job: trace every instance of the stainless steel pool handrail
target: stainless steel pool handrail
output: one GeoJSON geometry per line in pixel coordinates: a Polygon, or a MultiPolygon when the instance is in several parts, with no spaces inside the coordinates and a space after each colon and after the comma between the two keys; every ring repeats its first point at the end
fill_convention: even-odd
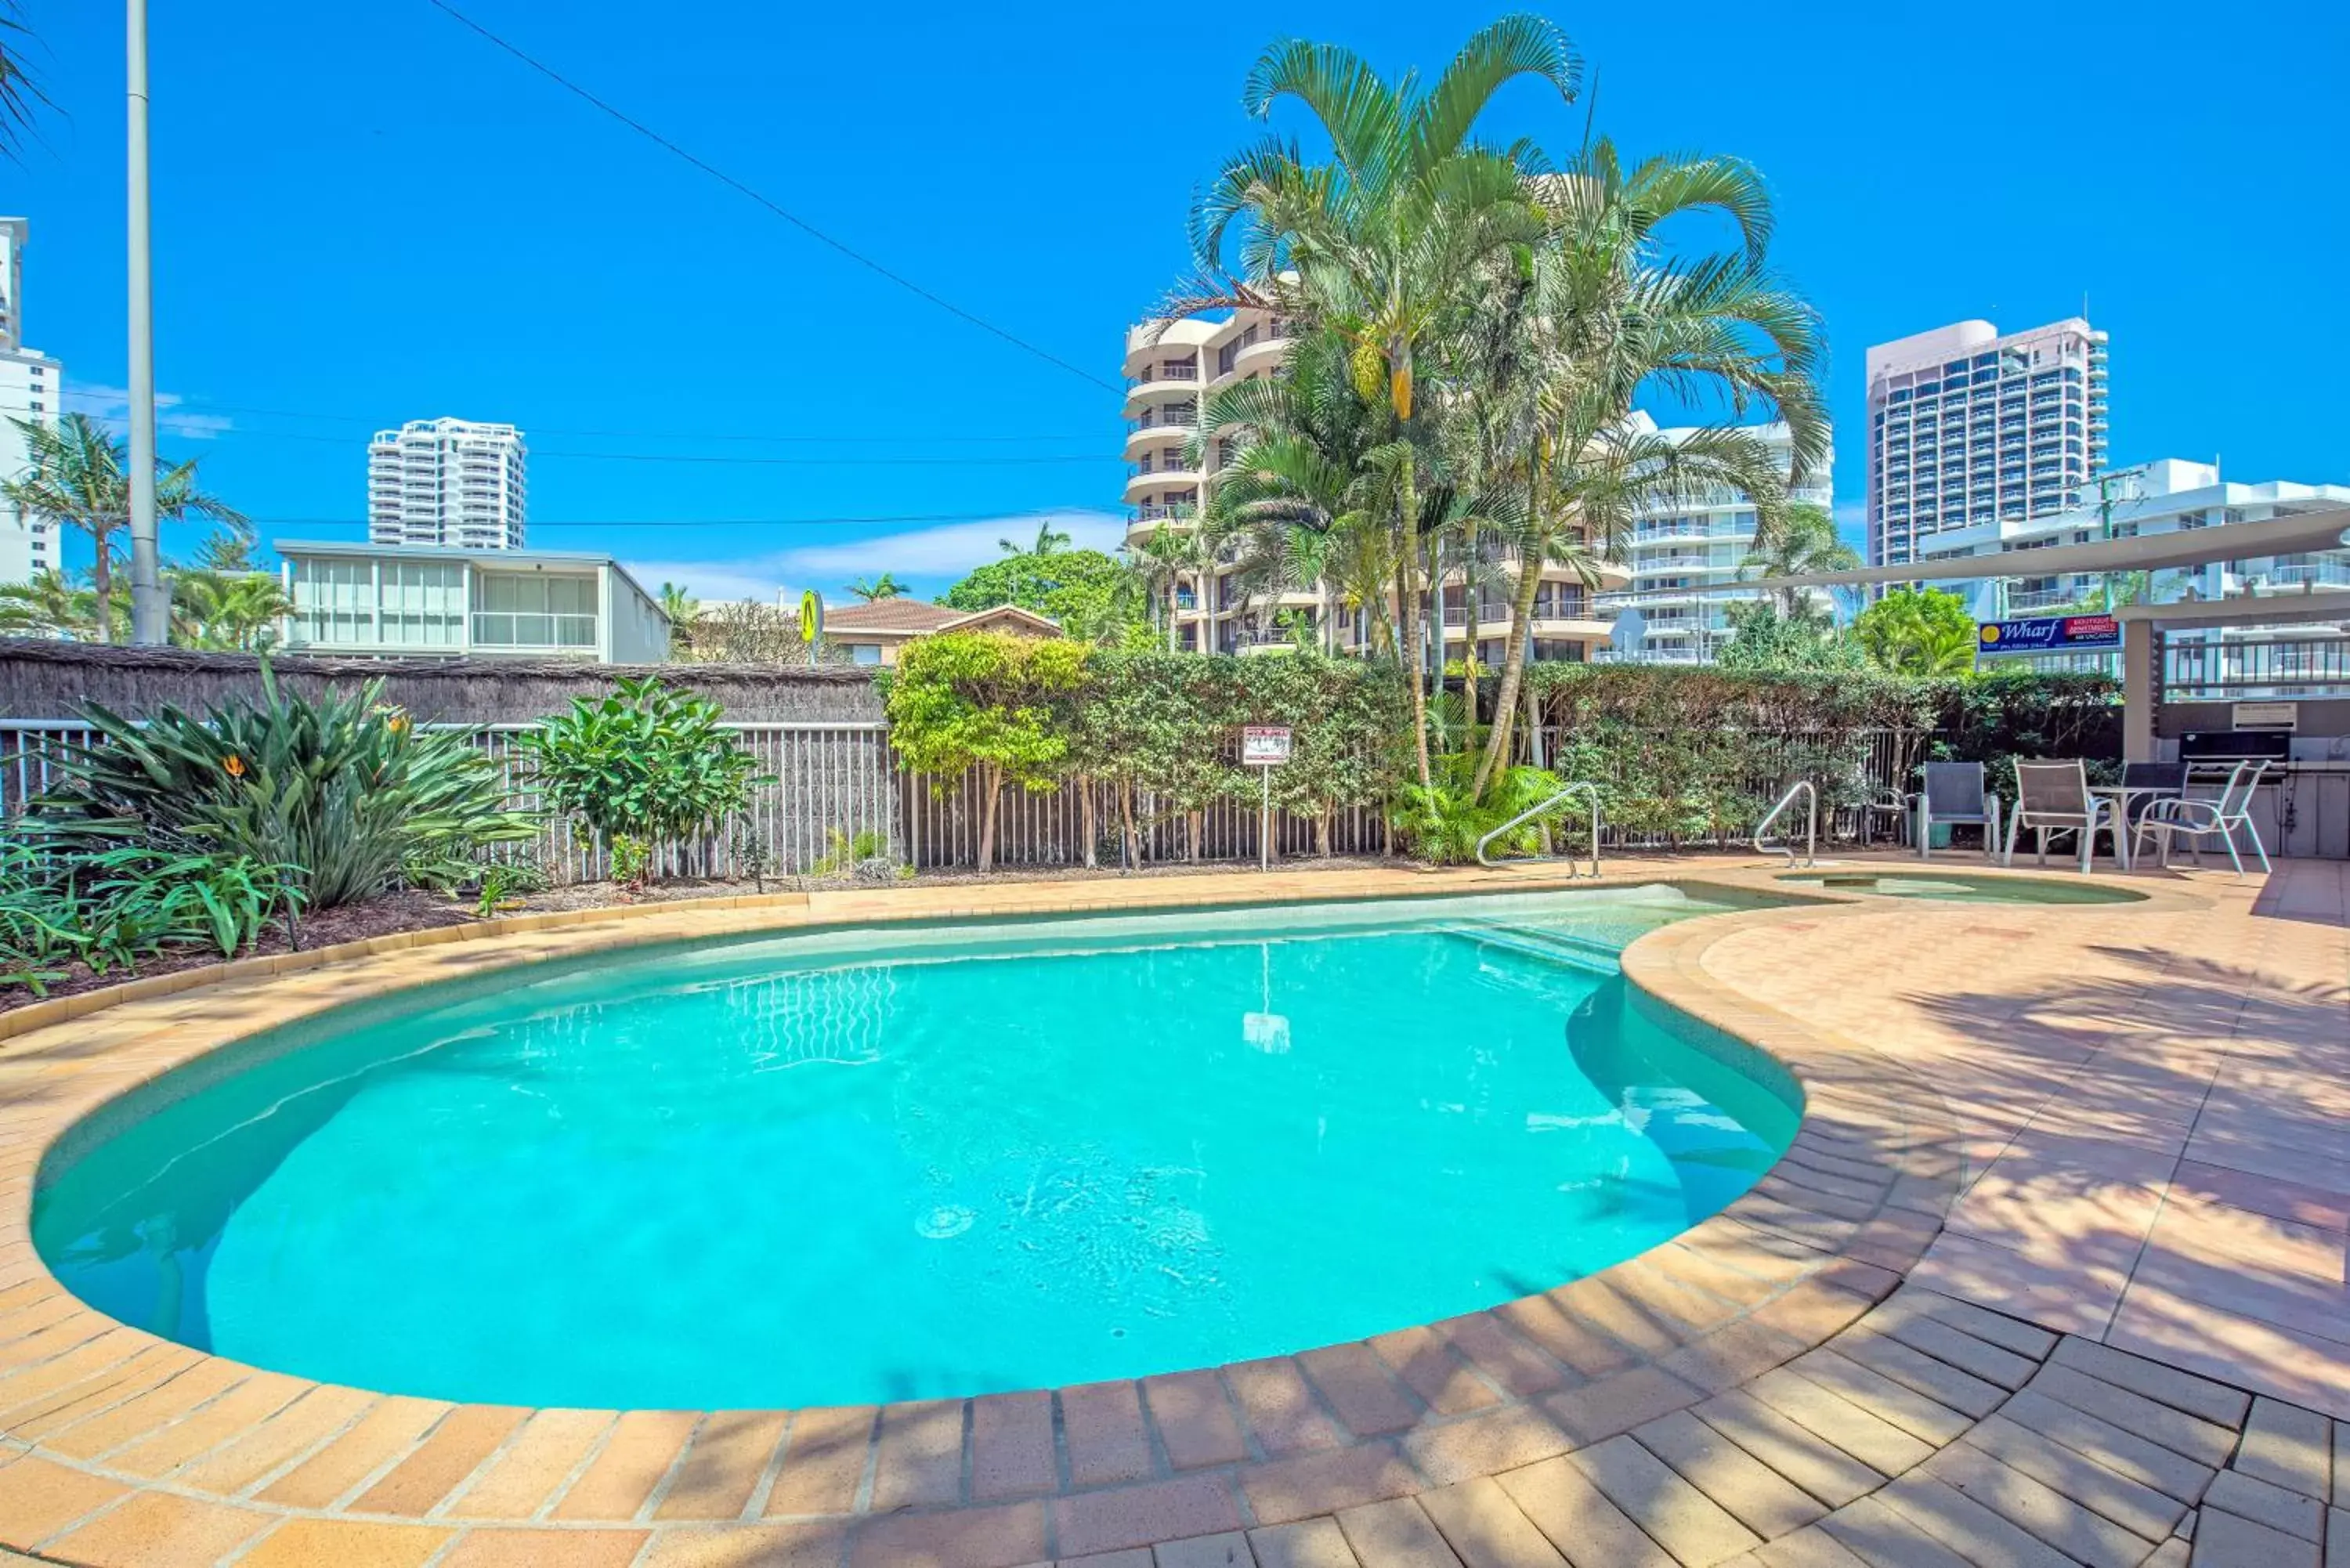
{"type": "Polygon", "coordinates": [[[1816,849],[1818,803],[1816,788],[1810,780],[1799,780],[1786,790],[1757,826],[1752,843],[1757,853],[1786,855],[1790,869],[1797,863],[1792,843],[1775,846],[1765,843],[1766,832],[1800,794],[1809,796],[1804,855],[1802,864],[1808,867],[1816,866],[1816,849]]]}
{"type": "MultiPolygon", "coordinates": [[[[1590,781],[1571,781],[1553,795],[1482,836],[1476,845],[1475,857],[1479,864],[1491,868],[1503,863],[1490,858],[1485,851],[1492,842],[1544,815],[1579,792],[1589,794],[1591,809],[1591,876],[1595,880],[1600,877],[1600,836],[1602,818],[1602,798],[1597,785],[1590,781]]],[[[1571,878],[1583,875],[1574,869],[1575,857],[1567,856],[1571,878]]]]}

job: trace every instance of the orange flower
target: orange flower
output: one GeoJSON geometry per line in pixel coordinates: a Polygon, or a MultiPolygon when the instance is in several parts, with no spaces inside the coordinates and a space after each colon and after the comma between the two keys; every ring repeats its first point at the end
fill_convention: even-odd
{"type": "Polygon", "coordinates": [[[242,778],[246,771],[241,757],[233,753],[225,761],[224,767],[232,777],[242,778]]]}

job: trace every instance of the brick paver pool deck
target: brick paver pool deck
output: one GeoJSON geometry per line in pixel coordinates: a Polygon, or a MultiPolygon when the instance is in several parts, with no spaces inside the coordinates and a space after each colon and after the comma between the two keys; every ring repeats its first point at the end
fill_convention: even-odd
{"type": "MultiPolygon", "coordinates": [[[[0,1015],[0,1543],[41,1561],[88,1564],[488,1568],[514,1564],[1173,1568],[1617,1565],[2350,1568],[2350,1329],[2343,1280],[2350,1189],[2350,877],[2340,864],[2301,862],[2251,883],[2199,872],[2130,877],[2146,902],[2103,906],[1939,904],[1856,898],[1706,917],[1650,933],[1624,956],[1633,983],[1790,1064],[1806,1086],[1806,1116],[1793,1148],[1754,1190],[1684,1236],[1598,1275],[1490,1311],[1290,1356],[1121,1383],[874,1408],[627,1412],[473,1407],[319,1385],[201,1355],[101,1317],[62,1291],[32,1251],[28,1216],[42,1151],[91,1108],[233,1038],[353,998],[513,962],[629,943],[815,924],[1545,886],[1544,873],[1305,872],[828,894],[512,921],[152,981],[0,1015]]],[[[1768,887],[1773,871],[1750,860],[1611,861],[1609,879],[1768,887]]]]}

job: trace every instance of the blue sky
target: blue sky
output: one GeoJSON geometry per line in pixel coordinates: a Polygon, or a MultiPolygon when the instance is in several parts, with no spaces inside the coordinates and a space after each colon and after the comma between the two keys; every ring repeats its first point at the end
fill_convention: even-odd
{"type": "MultiPolygon", "coordinates": [[[[534,545],[599,549],[709,596],[840,583],[888,568],[931,591],[1050,513],[1095,543],[1117,538],[1122,471],[1118,394],[1025,355],[863,270],[526,70],[423,0],[253,0],[228,5],[154,5],[158,378],[168,396],[166,454],[203,456],[206,478],[275,537],[358,536],[369,430],[437,413],[520,422],[530,434],[534,545]]],[[[2350,361],[2350,206],[2342,202],[2339,112],[2293,67],[2350,58],[2350,26],[2336,7],[2073,5],[1731,6],[1691,4],[1555,13],[1594,67],[1596,124],[1628,151],[1702,150],[1746,156],[1773,181],[1779,207],[1775,263],[1825,314],[1839,428],[1858,432],[1866,345],[1970,316],[2026,327],[2081,309],[2112,334],[2114,459],[2220,455],[2230,478],[2350,482],[2350,451],[2322,367],[2350,361]]],[[[1276,35],[1346,41],[1385,67],[1436,67],[1491,10],[1274,3],[1210,16],[1145,6],[798,6],[676,0],[654,12],[603,1],[453,0],[462,9],[789,209],[961,306],[1114,383],[1125,325],[1180,273],[1191,191],[1255,131],[1237,108],[1246,67],[1276,35]]],[[[31,217],[26,326],[99,410],[123,380],[120,8],[34,2],[37,67],[60,108],[20,168],[0,168],[0,209],[31,217]]],[[[1583,118],[1525,87],[1499,103],[1492,129],[1569,147],[1583,118]]],[[[1846,439],[1835,478],[1840,502],[1860,493],[1860,444],[1846,439]]]]}

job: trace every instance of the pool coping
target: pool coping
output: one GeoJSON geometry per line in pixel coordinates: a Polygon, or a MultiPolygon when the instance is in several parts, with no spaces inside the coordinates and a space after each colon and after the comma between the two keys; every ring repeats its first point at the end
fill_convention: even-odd
{"type": "MultiPolygon", "coordinates": [[[[262,1534],[283,1519],[353,1531],[547,1532],[691,1536],[731,1522],[859,1563],[919,1557],[1011,1565],[1295,1520],[1521,1467],[1596,1442],[1734,1386],[1829,1340],[1888,1296],[1938,1234],[1962,1173],[1949,1111],[1926,1081],[1863,1043],[1830,1037],[1722,986],[1703,969],[1707,949],[1739,931],[1885,907],[1869,895],[1779,886],[1785,864],[1626,860],[1599,881],[1540,872],[1363,871],[775,895],[506,918],[177,974],[65,999],[58,1017],[0,1016],[0,1458],[106,1504],[129,1492],[161,1494],[262,1534]],[[1486,1310],[1339,1345],[1157,1377],[968,1398],[793,1412],[534,1411],[369,1394],[245,1367],[120,1325],[69,1296],[31,1249],[28,1213],[42,1158],[60,1135],[96,1107],[233,1041],[332,1006],[460,974],[647,943],[920,919],[1112,912],[1662,884],[1802,898],[1801,903],[1698,916],[1646,934],[1625,950],[1622,968],[1635,988],[1783,1064],[1804,1088],[1804,1116],[1787,1154],[1740,1199],[1681,1235],[1586,1279],[1486,1310]],[[491,1474],[567,1456],[528,1506],[484,1512],[491,1474]],[[586,1432],[576,1451],[545,1434],[586,1432]]],[[[2196,895],[2134,883],[2147,898],[2106,913],[2199,905],[2196,895]]],[[[30,1550],[60,1534],[0,1518],[0,1542],[30,1550]]]]}

